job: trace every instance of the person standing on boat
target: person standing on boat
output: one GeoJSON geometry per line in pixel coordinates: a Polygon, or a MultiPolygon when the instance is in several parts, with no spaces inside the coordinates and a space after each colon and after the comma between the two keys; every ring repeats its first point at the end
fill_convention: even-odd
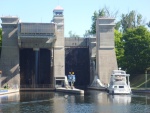
{"type": "Polygon", "coordinates": [[[72,75],[72,88],[74,88],[75,76],[73,71],[71,75],[72,75]]]}
{"type": "Polygon", "coordinates": [[[68,77],[68,82],[72,83],[71,84],[71,88],[73,89],[74,87],[75,77],[74,72],[71,73],[70,71],[68,77]]]}

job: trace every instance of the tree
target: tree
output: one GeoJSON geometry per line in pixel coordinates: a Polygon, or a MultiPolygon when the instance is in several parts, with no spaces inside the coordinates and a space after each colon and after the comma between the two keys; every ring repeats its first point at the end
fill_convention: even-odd
{"type": "Polygon", "coordinates": [[[1,52],[2,40],[2,28],[0,28],[0,54],[1,56],[1,52]]]}
{"type": "Polygon", "coordinates": [[[150,20],[147,24],[147,25],[150,29],[150,20]]]}
{"type": "Polygon", "coordinates": [[[121,22],[121,24],[123,32],[127,31],[128,28],[135,28],[141,25],[142,25],[142,15],[141,14],[137,14],[137,12],[133,10],[131,11],[127,14],[122,14],[120,22],[121,22]]]}
{"type": "Polygon", "coordinates": [[[90,30],[86,30],[85,33],[84,35],[83,33],[84,38],[91,37],[91,35],[90,30]]]}
{"type": "Polygon", "coordinates": [[[115,40],[115,50],[117,59],[118,67],[124,68],[124,62],[125,64],[124,59],[124,43],[122,37],[122,33],[118,32],[120,31],[115,30],[114,32],[115,40]]]}
{"type": "Polygon", "coordinates": [[[144,73],[145,69],[148,67],[150,67],[150,33],[145,27],[141,26],[140,26],[136,28],[133,28],[127,29],[123,36],[124,46],[124,59],[126,63],[126,64],[123,66],[127,68],[127,72],[129,72],[131,74],[140,74],[144,73]]]}
{"type": "MultiPolygon", "coordinates": [[[[98,13],[96,10],[93,14],[92,19],[92,23],[90,31],[91,34],[96,34],[96,22],[97,18],[102,17],[109,17],[107,18],[111,17],[115,18],[117,16],[118,12],[118,10],[116,11],[110,11],[110,9],[109,8],[105,6],[104,8],[98,10],[98,13]]],[[[118,25],[119,25],[119,24],[118,23],[118,25]]]]}
{"type": "Polygon", "coordinates": [[[115,30],[119,30],[120,26],[121,26],[121,22],[119,20],[117,23],[116,21],[115,28],[114,26],[115,30]]]}
{"type": "Polygon", "coordinates": [[[79,35],[77,35],[74,33],[71,32],[73,31],[69,31],[69,33],[68,33],[70,38],[79,38],[79,35]]]}
{"type": "MultiPolygon", "coordinates": [[[[98,11],[95,11],[92,17],[92,23],[90,33],[92,34],[96,34],[96,21],[99,16],[100,15],[96,12],[98,11]]],[[[103,12],[101,12],[102,14],[103,16],[103,12]]]]}

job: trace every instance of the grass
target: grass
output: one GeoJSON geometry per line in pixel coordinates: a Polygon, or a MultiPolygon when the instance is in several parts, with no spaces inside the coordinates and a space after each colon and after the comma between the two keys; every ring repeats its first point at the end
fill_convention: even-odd
{"type": "Polygon", "coordinates": [[[130,80],[131,87],[138,88],[150,88],[150,74],[147,74],[147,83],[145,80],[145,74],[140,74],[142,75],[136,75],[136,77],[134,77],[134,78],[130,80]],[[146,86],[148,87],[145,87],[146,86]]]}

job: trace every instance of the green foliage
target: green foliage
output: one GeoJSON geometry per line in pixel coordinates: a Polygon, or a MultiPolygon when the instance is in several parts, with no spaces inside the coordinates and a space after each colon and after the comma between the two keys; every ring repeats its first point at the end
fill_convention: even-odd
{"type": "Polygon", "coordinates": [[[9,89],[9,87],[7,83],[4,87],[4,89],[9,89]]]}
{"type": "Polygon", "coordinates": [[[120,30],[119,29],[121,25],[121,22],[120,21],[116,22],[114,29],[115,28],[116,30],[120,30]]]}
{"type": "Polygon", "coordinates": [[[128,30],[124,33],[123,37],[124,45],[124,59],[126,63],[124,66],[125,67],[126,67],[128,72],[132,74],[140,74],[144,73],[146,68],[149,67],[150,67],[150,33],[145,27],[141,26],[138,27],[133,29],[134,28],[126,29],[128,30]]]}
{"type": "MultiPolygon", "coordinates": [[[[96,34],[96,21],[99,16],[99,13],[98,15],[97,11],[95,11],[92,17],[92,22],[91,29],[90,33],[92,34],[96,34]]],[[[104,15],[103,12],[104,14],[103,10],[98,12],[100,13],[100,15],[104,15]]]]}
{"type": "Polygon", "coordinates": [[[84,36],[83,34],[84,38],[86,38],[91,36],[90,30],[86,30],[84,36]]]}
{"type": "Polygon", "coordinates": [[[123,67],[124,62],[123,64],[124,59],[123,61],[124,57],[124,48],[123,44],[124,44],[122,37],[122,33],[118,32],[120,31],[115,30],[114,32],[115,38],[115,48],[116,54],[118,65],[118,67],[123,67]]]}
{"type": "Polygon", "coordinates": [[[0,45],[2,42],[2,28],[0,28],[0,45]]]}
{"type": "MultiPolygon", "coordinates": [[[[93,14],[92,19],[92,23],[90,33],[92,34],[96,34],[96,22],[97,18],[102,17],[116,17],[116,16],[118,13],[118,11],[115,11],[111,12],[108,7],[105,6],[104,8],[98,10],[98,13],[96,10],[93,14]]],[[[119,23],[118,22],[119,27],[120,27],[119,23]]],[[[116,27],[117,29],[118,27],[118,26],[116,27]]]]}
{"type": "MultiPolygon", "coordinates": [[[[118,66],[125,70],[129,73],[134,76],[134,75],[141,74],[145,73],[146,68],[150,67],[150,33],[147,28],[144,27],[142,23],[143,22],[141,14],[137,14],[135,11],[131,11],[127,14],[122,14],[122,16],[119,24],[119,22],[118,22],[115,27],[117,27],[114,29],[119,29],[120,24],[122,27],[123,34],[122,37],[120,32],[115,31],[115,41],[116,53],[118,64],[118,66]]],[[[146,24],[149,25],[149,23],[146,24]]]]}
{"type": "Polygon", "coordinates": [[[69,33],[68,33],[70,38],[79,38],[79,35],[77,35],[74,33],[71,32],[73,31],[69,31],[69,33]]]}
{"type": "MultiPolygon", "coordinates": [[[[146,68],[150,67],[150,31],[148,31],[148,29],[143,26],[137,26],[139,27],[127,29],[123,34],[115,30],[115,47],[117,59],[118,65],[118,67],[120,67],[124,70],[125,70],[132,75],[141,74],[145,73],[146,68]]],[[[133,79],[133,76],[132,77],[133,79]]]]}
{"type": "Polygon", "coordinates": [[[138,26],[142,25],[142,15],[141,14],[137,14],[137,12],[133,10],[134,11],[131,11],[127,14],[122,14],[120,22],[121,22],[121,24],[123,32],[124,32],[129,28],[136,28],[138,26]]]}
{"type": "MultiPolygon", "coordinates": [[[[133,10],[126,14],[122,14],[121,17],[120,21],[117,22],[115,26],[115,32],[114,30],[115,40],[115,49],[117,58],[118,66],[125,70],[132,75],[142,74],[145,73],[145,69],[149,67],[150,67],[150,31],[145,27],[144,26],[144,20],[142,19],[142,15],[133,10]],[[124,32],[119,32],[119,30],[123,31],[124,32]]],[[[86,30],[85,36],[87,36],[87,34],[96,34],[96,22],[97,18],[102,17],[112,17],[113,13],[111,12],[110,11],[108,8],[104,7],[104,8],[94,12],[92,18],[92,22],[91,29],[87,32],[86,30]]],[[[149,23],[148,21],[147,26],[150,27],[150,22],[149,23]]]]}
{"type": "Polygon", "coordinates": [[[2,29],[0,27],[0,54],[1,56],[1,52],[2,40],[2,29]]]}
{"type": "Polygon", "coordinates": [[[150,29],[150,20],[147,24],[147,25],[150,29]]]}
{"type": "Polygon", "coordinates": [[[138,88],[146,88],[144,87],[149,88],[150,86],[150,74],[147,74],[147,81],[145,81],[145,74],[137,74],[139,75],[135,75],[133,76],[137,76],[129,80],[131,81],[130,84],[131,82],[131,87],[138,88]]]}

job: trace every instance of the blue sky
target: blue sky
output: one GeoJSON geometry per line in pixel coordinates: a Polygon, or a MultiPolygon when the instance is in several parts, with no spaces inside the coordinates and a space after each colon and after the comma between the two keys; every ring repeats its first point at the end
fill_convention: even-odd
{"type": "Polygon", "coordinates": [[[53,16],[53,9],[58,5],[59,5],[64,8],[65,29],[65,36],[68,36],[68,32],[71,31],[76,34],[81,36],[86,32],[84,31],[90,29],[92,23],[91,18],[92,14],[93,16],[94,11],[97,11],[105,6],[109,7],[110,11],[119,10],[119,13],[117,19],[119,19],[121,14],[123,13],[127,13],[132,10],[134,10],[141,14],[143,14],[142,15],[146,22],[150,20],[150,8],[149,3],[150,5],[150,0],[101,0],[0,0],[0,16],[18,16],[21,20],[23,22],[50,22],[53,16]]]}

